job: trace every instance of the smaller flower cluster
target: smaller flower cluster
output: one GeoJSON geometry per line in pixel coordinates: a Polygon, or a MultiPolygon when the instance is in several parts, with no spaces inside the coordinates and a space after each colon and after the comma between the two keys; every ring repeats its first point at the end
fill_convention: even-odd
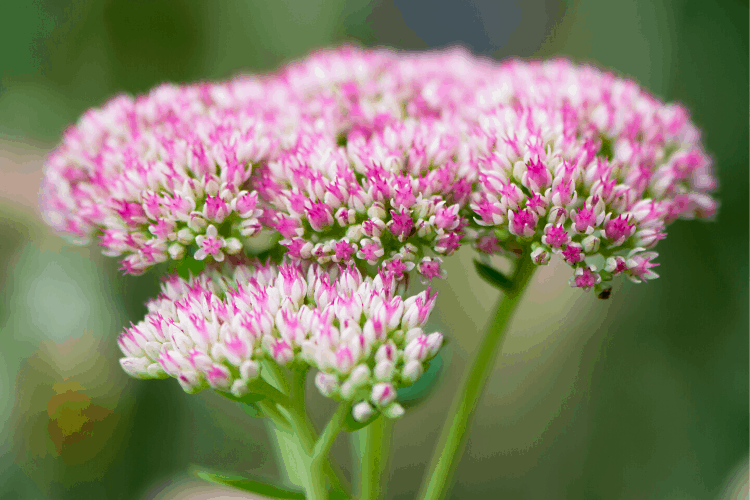
{"type": "Polygon", "coordinates": [[[163,378],[172,375],[189,394],[208,387],[241,397],[252,391],[252,382],[259,377],[263,363],[275,363],[281,366],[310,366],[318,369],[314,382],[324,396],[354,402],[354,418],[365,420],[378,410],[392,419],[400,416],[404,409],[395,401],[398,388],[410,385],[420,378],[430,360],[436,355],[443,342],[441,333],[424,334],[423,328],[434,305],[435,297],[429,290],[405,299],[395,293],[398,285],[394,277],[383,271],[374,278],[363,278],[355,268],[335,265],[328,270],[316,264],[284,263],[280,265],[254,263],[222,266],[222,272],[212,269],[186,281],[173,275],[164,282],[161,295],[148,303],[147,317],[121,334],[119,344],[125,356],[120,363],[128,373],[139,378],[163,378]]]}

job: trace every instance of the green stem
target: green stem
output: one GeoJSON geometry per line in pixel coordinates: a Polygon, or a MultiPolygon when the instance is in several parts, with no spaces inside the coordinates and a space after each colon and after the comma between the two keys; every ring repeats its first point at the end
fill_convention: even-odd
{"type": "Polygon", "coordinates": [[[373,500],[383,498],[388,477],[392,436],[393,421],[382,416],[357,432],[360,443],[359,447],[361,464],[361,493],[360,500],[373,500]]]}
{"type": "Polygon", "coordinates": [[[275,403],[262,400],[256,403],[255,403],[265,415],[271,419],[277,427],[288,432],[292,431],[291,425],[287,418],[280,411],[275,403]]]}
{"type": "Polygon", "coordinates": [[[326,457],[329,453],[335,439],[342,429],[342,427],[351,409],[351,403],[342,402],[324,429],[314,447],[312,455],[314,461],[322,457],[326,457]]]}
{"type": "Polygon", "coordinates": [[[328,492],[325,482],[326,476],[325,472],[328,461],[328,455],[335,440],[340,432],[348,414],[351,410],[351,403],[341,403],[314,446],[311,455],[310,471],[306,483],[307,496],[311,499],[319,499],[324,500],[328,498],[328,492]]]}
{"type": "Polygon", "coordinates": [[[305,388],[306,370],[293,370],[293,379],[290,390],[290,404],[288,408],[290,415],[290,421],[297,435],[307,454],[311,454],[317,438],[315,431],[308,419],[305,408],[305,388]]]}
{"type": "Polygon", "coordinates": [[[469,427],[480,397],[486,385],[510,319],[536,267],[528,255],[524,254],[519,260],[512,280],[512,284],[500,300],[487,330],[476,351],[474,359],[469,368],[461,387],[456,395],[441,434],[430,465],[427,471],[431,471],[429,482],[423,486],[419,499],[432,500],[444,499],[451,489],[453,478],[464,448],[469,427]]]}
{"type": "MultiPolygon", "coordinates": [[[[288,419],[300,444],[309,457],[313,456],[317,439],[317,434],[306,412],[305,405],[305,382],[307,371],[302,369],[292,370],[293,378],[290,390],[290,405],[287,409],[289,417],[288,419]]],[[[336,462],[332,462],[326,457],[322,464],[323,470],[333,489],[340,492],[348,493],[342,471],[336,462]]]]}
{"type": "Polygon", "coordinates": [[[290,393],[290,386],[287,377],[281,367],[277,363],[268,361],[263,361],[262,366],[264,370],[263,371],[271,380],[276,387],[282,392],[288,394],[290,393]]]}
{"type": "Polygon", "coordinates": [[[290,398],[286,395],[261,378],[251,383],[251,391],[254,393],[263,395],[274,403],[284,406],[290,406],[291,404],[290,398]]]}

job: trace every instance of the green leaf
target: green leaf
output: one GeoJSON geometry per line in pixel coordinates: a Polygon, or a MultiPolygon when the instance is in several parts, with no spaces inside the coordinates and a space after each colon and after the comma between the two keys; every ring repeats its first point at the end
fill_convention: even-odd
{"type": "Polygon", "coordinates": [[[242,490],[277,499],[298,500],[305,500],[305,495],[303,492],[287,488],[277,486],[267,483],[265,478],[259,478],[255,479],[229,474],[210,472],[197,467],[192,467],[191,473],[203,480],[211,483],[229,486],[242,490]]]}
{"type": "Polygon", "coordinates": [[[507,277],[499,271],[488,265],[483,263],[476,259],[474,259],[475,268],[480,277],[496,288],[506,291],[513,289],[513,282],[507,277]]]}
{"type": "Polygon", "coordinates": [[[436,386],[443,367],[442,351],[439,351],[437,355],[431,360],[427,369],[415,383],[409,386],[398,389],[397,401],[406,409],[412,408],[422,403],[433,391],[436,386]]]}
{"type": "MultiPolygon", "coordinates": [[[[197,466],[190,466],[190,472],[197,477],[210,483],[222,485],[280,500],[306,500],[306,496],[302,491],[286,487],[270,484],[268,478],[258,477],[246,477],[224,473],[219,473],[207,470],[197,466]]],[[[329,498],[332,500],[348,500],[349,497],[344,493],[337,491],[329,491],[329,498]]]]}

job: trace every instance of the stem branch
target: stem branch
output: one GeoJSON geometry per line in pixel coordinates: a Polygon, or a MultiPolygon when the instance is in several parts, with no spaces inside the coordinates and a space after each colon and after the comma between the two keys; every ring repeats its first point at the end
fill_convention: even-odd
{"type": "MultiPolygon", "coordinates": [[[[305,382],[307,371],[300,369],[292,370],[293,378],[289,395],[290,405],[287,409],[290,423],[293,430],[308,457],[314,458],[314,453],[318,438],[312,423],[307,414],[305,407],[305,382]]],[[[348,493],[343,474],[338,464],[329,460],[327,455],[321,459],[322,471],[330,483],[333,490],[348,493]]],[[[316,471],[310,470],[310,476],[315,475],[316,471]]]]}
{"type": "Polygon", "coordinates": [[[383,498],[387,484],[389,467],[393,422],[382,415],[369,425],[358,431],[358,437],[360,441],[361,477],[361,493],[360,500],[374,500],[383,498]]]}
{"type": "Polygon", "coordinates": [[[451,489],[453,478],[465,445],[468,430],[482,393],[487,383],[510,319],[536,267],[527,254],[520,257],[512,280],[512,284],[500,300],[487,330],[476,351],[473,362],[470,364],[461,387],[456,395],[441,434],[430,465],[427,471],[432,473],[428,482],[423,486],[419,498],[423,500],[435,500],[444,499],[451,489]]]}

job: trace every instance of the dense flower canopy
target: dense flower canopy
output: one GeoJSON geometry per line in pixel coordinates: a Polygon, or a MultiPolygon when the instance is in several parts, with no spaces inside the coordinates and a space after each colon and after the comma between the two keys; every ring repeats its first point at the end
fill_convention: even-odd
{"type": "Polygon", "coordinates": [[[443,342],[441,333],[424,334],[423,328],[434,305],[435,295],[428,290],[405,299],[397,293],[397,281],[383,271],[374,278],[363,278],[356,268],[333,265],[327,269],[315,264],[285,262],[278,266],[257,262],[228,263],[186,280],[172,274],[164,281],[161,294],[147,304],[149,313],[144,319],[121,334],[118,344],[125,355],[120,362],[127,372],[138,378],[176,378],[186,392],[193,393],[208,387],[240,397],[252,391],[252,382],[259,377],[264,363],[274,363],[280,366],[302,365],[317,368],[316,385],[324,396],[355,402],[355,417],[365,419],[377,409],[390,417],[399,417],[404,411],[395,400],[398,388],[410,385],[420,378],[429,360],[436,355],[443,342]]]}
{"type": "Polygon", "coordinates": [[[137,273],[168,259],[222,260],[245,251],[249,238],[266,230],[292,259],[354,264],[373,276],[382,265],[397,279],[414,269],[426,280],[441,276],[440,261],[467,241],[488,254],[526,249],[537,264],[546,264],[555,253],[573,268],[572,286],[601,289],[614,274],[625,274],[636,282],[655,277],[652,248],[665,236],[665,226],[678,218],[711,217],[718,206],[709,194],[716,186],[710,162],[683,107],[660,102],[634,83],[588,66],[578,66],[566,61],[496,63],[456,50],[414,54],[346,47],[318,53],[264,77],[242,77],[223,83],[180,86],[166,85],[138,98],[119,97],[85,115],[48,160],[41,202],[48,221],[57,229],[83,242],[95,235],[107,255],[121,255],[124,272],[137,273]]]}

